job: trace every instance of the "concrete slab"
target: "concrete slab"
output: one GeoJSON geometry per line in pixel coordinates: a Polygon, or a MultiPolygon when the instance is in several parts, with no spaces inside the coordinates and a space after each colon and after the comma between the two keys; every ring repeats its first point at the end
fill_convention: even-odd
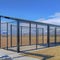
{"type": "Polygon", "coordinates": [[[23,57],[21,58],[17,58],[14,60],[41,60],[39,59],[38,59],[30,57],[23,57]]]}
{"type": "Polygon", "coordinates": [[[0,49],[0,52],[3,56],[5,54],[9,56],[14,60],[41,60],[39,59],[26,56],[22,56],[24,55],[21,53],[19,53],[15,52],[2,49],[0,49]]]}
{"type": "MultiPolygon", "coordinates": [[[[20,47],[20,51],[31,50],[36,49],[36,46],[36,45],[29,45],[31,46],[22,46],[20,47]]],[[[41,49],[47,47],[45,46],[37,45],[37,49],[38,48],[40,48],[41,49]]],[[[15,50],[16,52],[17,48],[18,47],[11,47],[7,49],[14,50],[15,50]]]]}

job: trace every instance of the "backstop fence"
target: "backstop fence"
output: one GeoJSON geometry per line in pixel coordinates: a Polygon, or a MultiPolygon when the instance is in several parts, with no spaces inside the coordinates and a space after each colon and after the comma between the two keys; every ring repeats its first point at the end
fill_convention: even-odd
{"type": "Polygon", "coordinates": [[[44,23],[40,22],[36,22],[28,20],[21,19],[5,16],[0,16],[0,48],[5,48],[3,49],[11,50],[19,52],[23,51],[34,50],[38,49],[52,46],[56,46],[60,44],[60,26],[51,24],[44,23]]]}

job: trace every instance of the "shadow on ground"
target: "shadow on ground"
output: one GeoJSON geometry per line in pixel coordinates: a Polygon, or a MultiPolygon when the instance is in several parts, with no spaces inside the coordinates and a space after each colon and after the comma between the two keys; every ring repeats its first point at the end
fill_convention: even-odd
{"type": "Polygon", "coordinates": [[[46,60],[50,58],[55,57],[53,56],[48,55],[40,54],[35,53],[25,52],[22,51],[20,52],[25,54],[25,56],[31,55],[30,56],[42,57],[44,58],[41,60],[46,60]]]}

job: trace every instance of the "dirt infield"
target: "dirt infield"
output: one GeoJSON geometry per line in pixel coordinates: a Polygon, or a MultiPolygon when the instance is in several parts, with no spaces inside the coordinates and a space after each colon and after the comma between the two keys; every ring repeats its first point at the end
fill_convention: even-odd
{"type": "MultiPolygon", "coordinates": [[[[28,36],[22,36],[22,45],[29,45],[29,37],[28,36]]],[[[3,36],[1,37],[1,46],[3,48],[7,46],[7,38],[3,36]]],[[[16,46],[17,45],[17,37],[15,36],[12,37],[12,46],[16,46]]],[[[36,44],[36,36],[33,36],[31,37],[31,44],[36,44]]],[[[42,44],[42,36],[38,36],[38,44],[42,44]]],[[[8,37],[8,46],[10,47],[11,46],[11,39],[10,39],[10,36],[8,37]]],[[[47,36],[44,36],[44,44],[47,44],[47,36]]],[[[50,37],[50,42],[54,42],[55,40],[53,36],[50,37]]],[[[57,42],[60,42],[60,36],[57,36],[57,42]]],[[[20,40],[20,44],[21,44],[21,40],[20,40]]],[[[21,39],[21,38],[20,39],[21,39]]]]}

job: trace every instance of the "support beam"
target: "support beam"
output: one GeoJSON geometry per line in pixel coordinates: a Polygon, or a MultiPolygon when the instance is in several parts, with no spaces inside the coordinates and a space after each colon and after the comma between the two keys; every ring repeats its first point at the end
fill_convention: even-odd
{"type": "Polygon", "coordinates": [[[8,22],[7,24],[7,47],[6,47],[8,51],[8,22]]]}
{"type": "Polygon", "coordinates": [[[1,15],[0,17],[0,49],[1,47],[1,15]]]}
{"type": "Polygon", "coordinates": [[[12,23],[10,26],[10,36],[11,46],[12,48],[12,23]]]}
{"type": "Polygon", "coordinates": [[[38,46],[38,32],[37,23],[36,26],[36,49],[38,48],[37,44],[38,46]]]}
{"type": "Polygon", "coordinates": [[[20,27],[21,29],[21,33],[20,31],[21,35],[21,47],[22,45],[22,26],[20,27]]]}
{"type": "Polygon", "coordinates": [[[47,25],[47,42],[49,48],[50,46],[50,27],[51,26],[47,25]]]}
{"type": "Polygon", "coordinates": [[[60,27],[59,25],[57,25],[45,23],[33,21],[31,21],[23,19],[15,18],[7,16],[4,16],[0,15],[2,18],[11,19],[17,21],[29,23],[30,22],[34,24],[38,23],[36,24],[46,25],[53,26],[60,27]]]}
{"type": "Polygon", "coordinates": [[[31,23],[29,23],[29,45],[31,45],[31,23]]]}
{"type": "Polygon", "coordinates": [[[57,38],[57,34],[56,27],[55,28],[55,46],[56,44],[57,40],[56,42],[57,39],[56,36],[57,38]]]}
{"type": "Polygon", "coordinates": [[[20,50],[20,44],[19,46],[20,41],[18,40],[20,40],[19,31],[19,21],[17,21],[17,51],[19,54],[20,50]]]}
{"type": "Polygon", "coordinates": [[[44,28],[42,28],[42,44],[44,44],[44,28]]]}

